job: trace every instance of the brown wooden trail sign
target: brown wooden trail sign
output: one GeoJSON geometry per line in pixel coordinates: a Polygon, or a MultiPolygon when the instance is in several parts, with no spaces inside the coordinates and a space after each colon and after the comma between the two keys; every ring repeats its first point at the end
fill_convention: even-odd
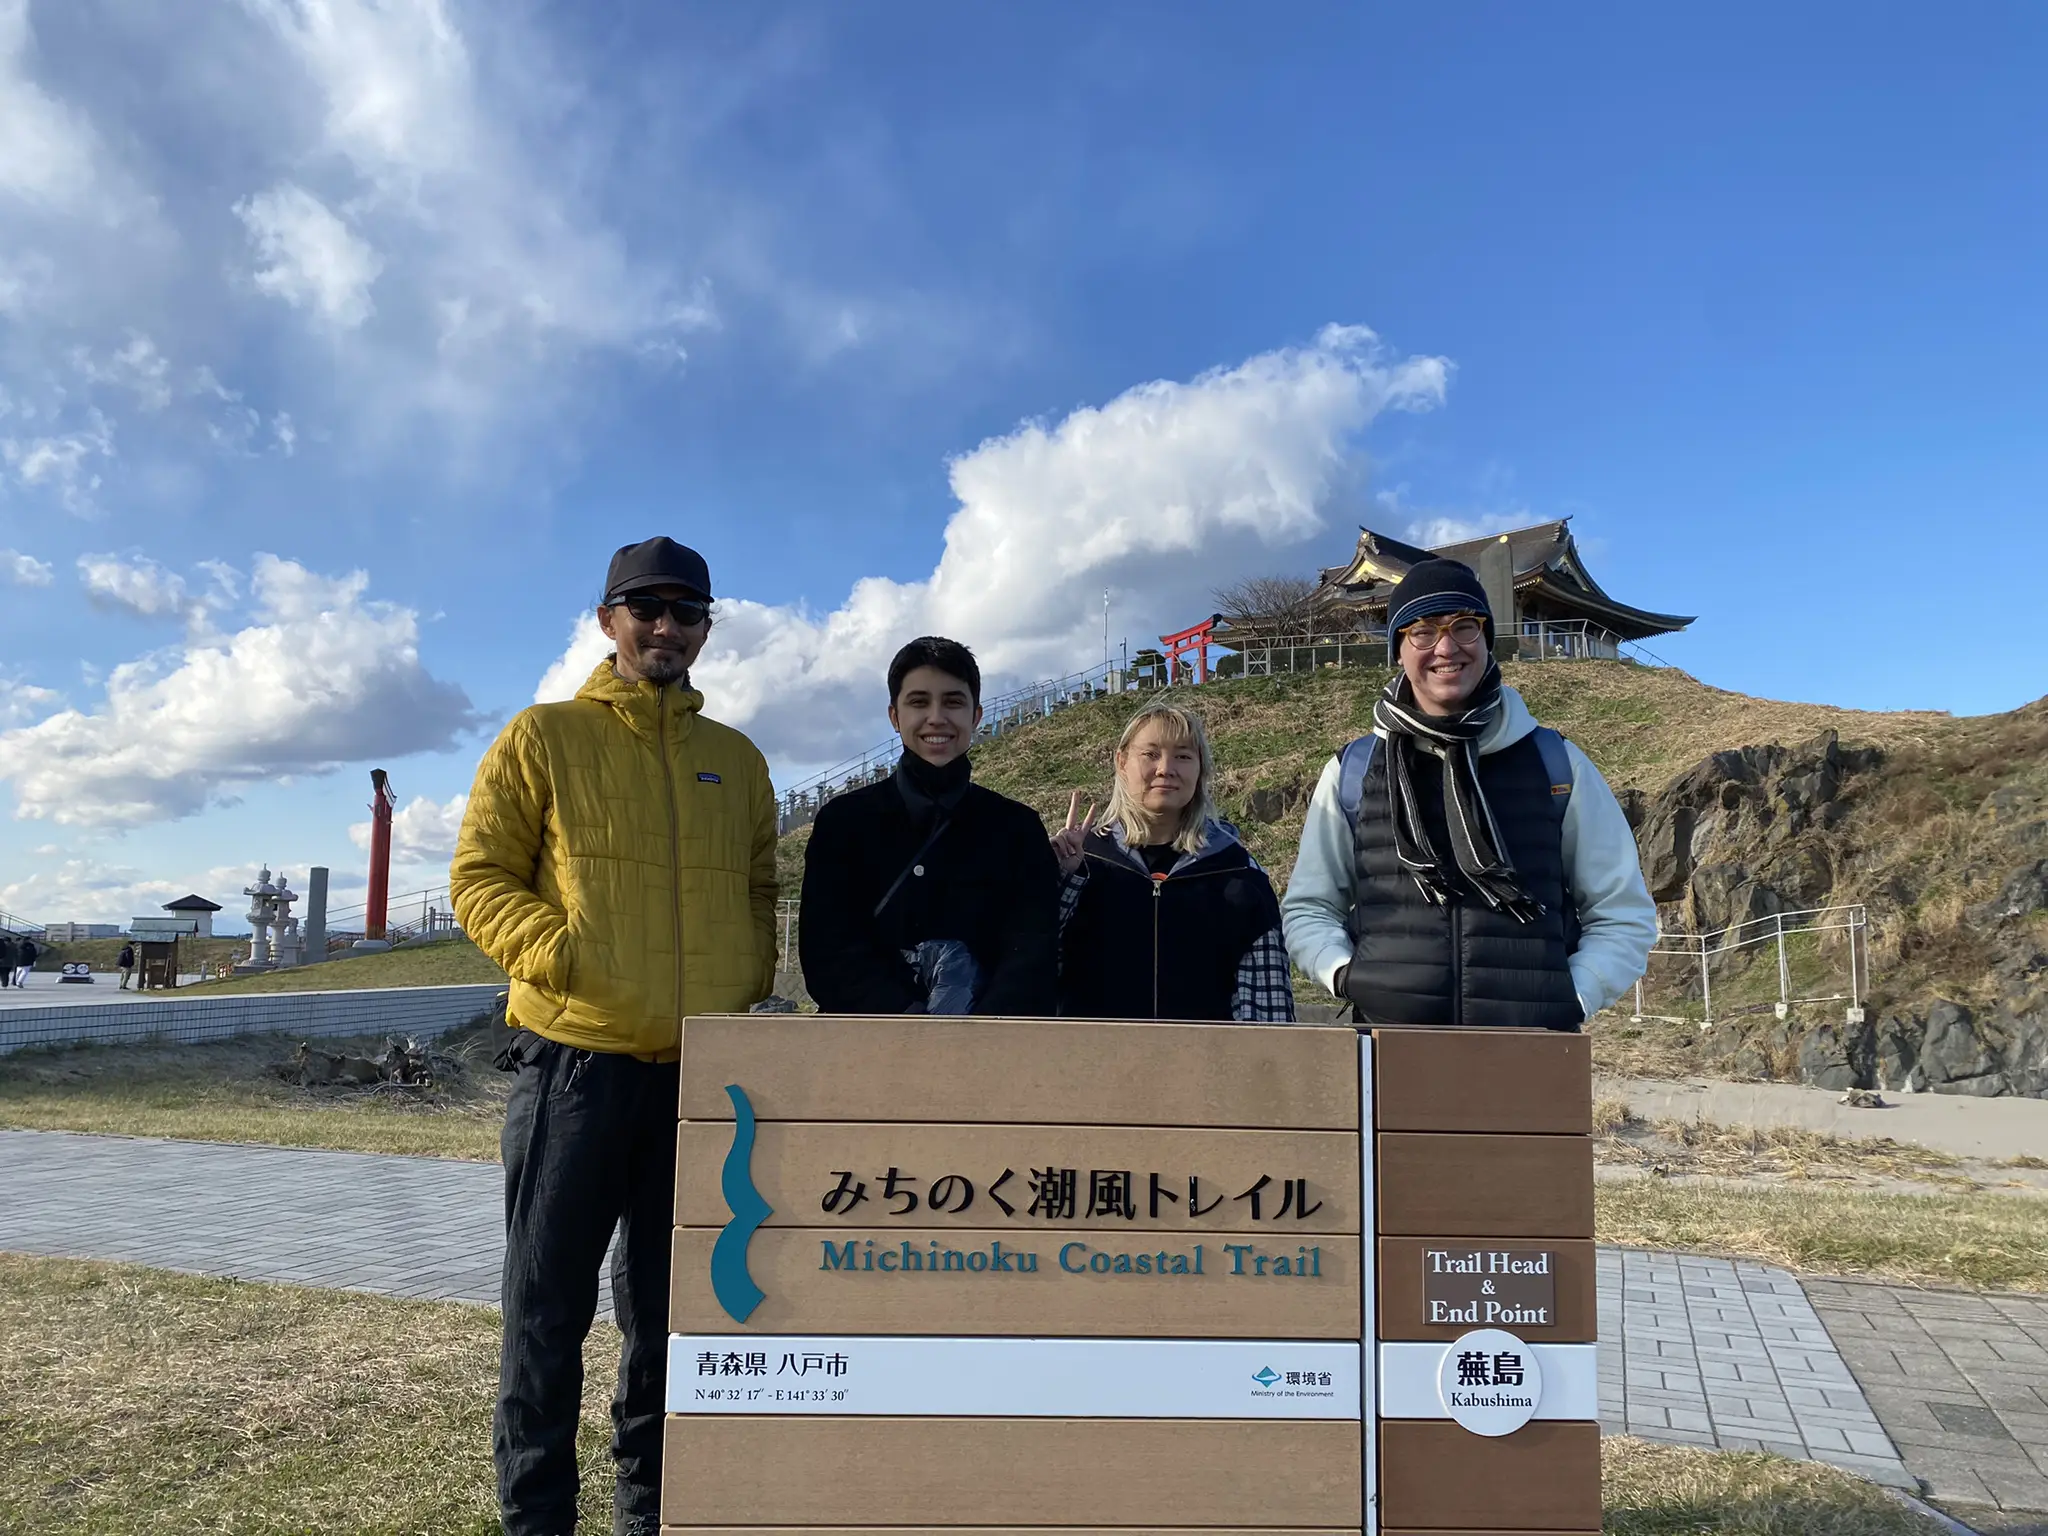
{"type": "Polygon", "coordinates": [[[684,1026],[663,1514],[672,1533],[868,1530],[1013,1532],[1572,1533],[1600,1527],[1588,1041],[1536,1032],[895,1017],[745,1015],[692,1018],[684,1026]]]}

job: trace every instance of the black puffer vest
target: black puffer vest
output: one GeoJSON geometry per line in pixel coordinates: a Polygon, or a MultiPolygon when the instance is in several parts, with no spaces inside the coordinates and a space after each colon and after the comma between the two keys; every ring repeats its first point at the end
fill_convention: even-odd
{"type": "MultiPolygon", "coordinates": [[[[1562,817],[1538,744],[1527,735],[1504,749],[1478,757],[1478,777],[1508,855],[1526,887],[1545,909],[1534,922],[1523,924],[1470,895],[1433,907],[1398,862],[1386,779],[1390,754],[1383,742],[1366,773],[1354,840],[1356,898],[1348,923],[1354,953],[1344,986],[1362,1022],[1438,1026],[1505,1026],[1576,1030],[1583,1018],[1568,964],[1576,939],[1576,914],[1566,887],[1561,841],[1562,817]]],[[[1423,756],[1415,787],[1432,846],[1448,860],[1451,844],[1436,761],[1423,756]]]]}
{"type": "Polygon", "coordinates": [[[1089,877],[1062,935],[1060,1011],[1063,1016],[1100,1018],[1230,1020],[1239,964],[1255,942],[1281,921],[1270,879],[1231,836],[1156,879],[1108,833],[1097,831],[1086,842],[1089,877]]]}

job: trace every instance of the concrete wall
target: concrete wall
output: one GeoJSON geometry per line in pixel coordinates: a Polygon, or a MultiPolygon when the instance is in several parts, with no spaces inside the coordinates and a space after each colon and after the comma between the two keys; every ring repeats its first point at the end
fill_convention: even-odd
{"type": "Polygon", "coordinates": [[[500,985],[453,986],[179,997],[0,1011],[0,1054],[31,1046],[134,1041],[195,1042],[258,1033],[282,1033],[304,1038],[385,1033],[426,1037],[446,1032],[491,1011],[500,985]]]}

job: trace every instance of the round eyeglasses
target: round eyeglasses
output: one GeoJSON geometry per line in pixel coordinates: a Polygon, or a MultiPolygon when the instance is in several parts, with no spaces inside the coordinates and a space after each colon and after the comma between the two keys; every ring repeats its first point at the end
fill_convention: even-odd
{"type": "Polygon", "coordinates": [[[1466,615],[1451,618],[1446,624],[1425,620],[1416,622],[1406,627],[1401,633],[1421,650],[1432,650],[1446,633],[1459,646],[1468,647],[1480,641],[1484,633],[1484,624],[1479,618],[1466,615]]]}

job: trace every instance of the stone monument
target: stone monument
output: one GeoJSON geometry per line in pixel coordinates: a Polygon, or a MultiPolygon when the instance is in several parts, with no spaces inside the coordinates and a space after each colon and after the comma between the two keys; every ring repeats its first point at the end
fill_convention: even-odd
{"type": "Polygon", "coordinates": [[[287,877],[279,875],[274,878],[269,867],[264,864],[253,884],[243,889],[252,902],[246,916],[251,926],[251,947],[247,959],[234,968],[242,974],[298,965],[303,955],[298,922],[289,909],[299,895],[290,890],[287,877]]]}

